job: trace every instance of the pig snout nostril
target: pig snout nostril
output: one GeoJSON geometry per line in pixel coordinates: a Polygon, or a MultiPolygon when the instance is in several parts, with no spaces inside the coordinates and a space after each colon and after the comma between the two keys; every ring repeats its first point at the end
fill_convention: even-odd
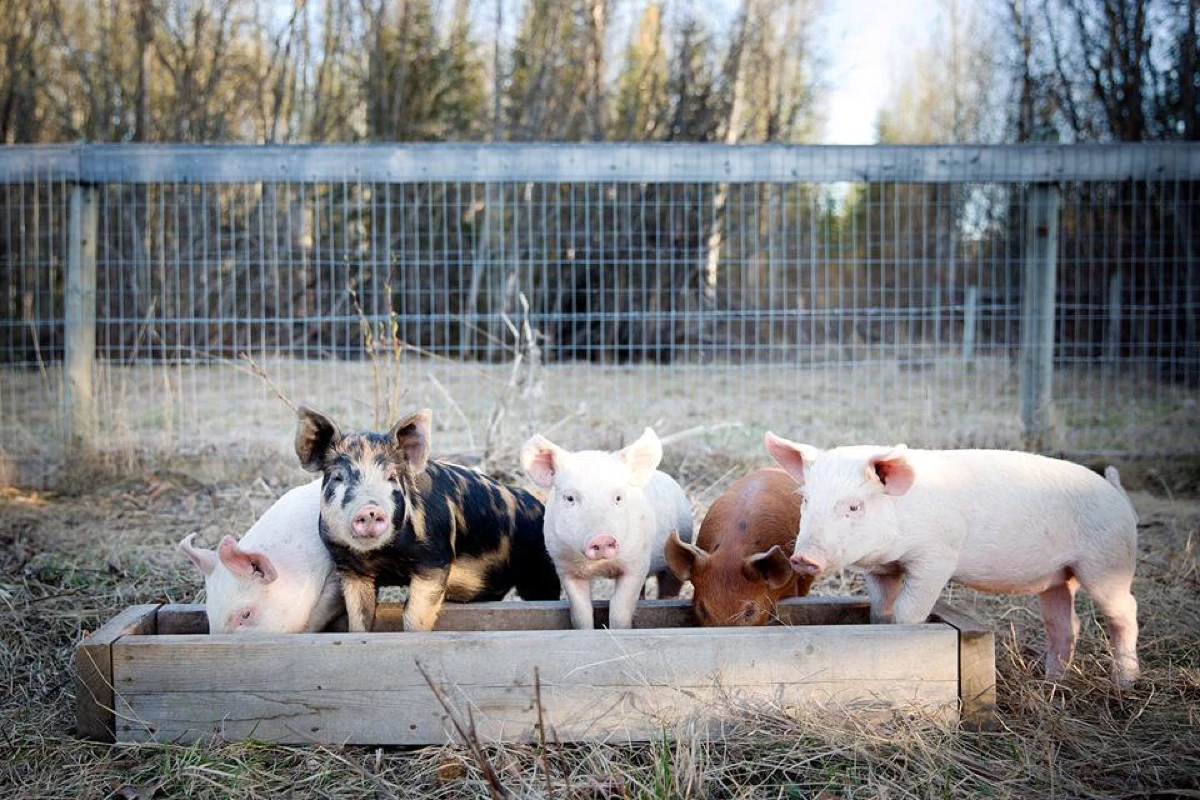
{"type": "Polygon", "coordinates": [[[380,536],[385,531],[390,519],[382,508],[373,505],[364,507],[357,512],[352,519],[352,526],[357,536],[370,538],[380,536]]]}
{"type": "Polygon", "coordinates": [[[615,537],[609,534],[602,534],[592,538],[585,544],[584,551],[586,557],[590,560],[599,560],[615,558],[618,552],[618,543],[615,537]]]}

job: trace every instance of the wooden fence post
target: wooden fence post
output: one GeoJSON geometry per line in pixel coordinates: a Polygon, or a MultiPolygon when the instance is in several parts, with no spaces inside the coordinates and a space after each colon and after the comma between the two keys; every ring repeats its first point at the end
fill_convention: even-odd
{"type": "Polygon", "coordinates": [[[91,446],[96,418],[92,384],[95,353],[96,301],[96,259],[98,228],[98,192],[95,185],[73,183],[71,192],[69,226],[69,240],[64,311],[65,367],[65,395],[66,407],[64,417],[67,442],[72,445],[91,446]]]}
{"type": "Polygon", "coordinates": [[[1057,279],[1057,256],[1060,191],[1057,183],[1035,183],[1029,189],[1027,216],[1023,247],[1020,352],[1020,389],[1022,430],[1026,448],[1035,451],[1045,450],[1051,441],[1053,430],[1053,378],[1055,331],[1055,294],[1057,279]]]}
{"type": "Polygon", "coordinates": [[[962,342],[962,361],[967,364],[973,363],[975,356],[975,346],[978,323],[978,286],[971,285],[967,287],[964,304],[964,318],[962,342]]]}

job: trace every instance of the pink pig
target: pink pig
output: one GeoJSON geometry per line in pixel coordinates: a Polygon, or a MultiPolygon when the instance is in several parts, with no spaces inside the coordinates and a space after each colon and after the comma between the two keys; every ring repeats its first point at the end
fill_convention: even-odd
{"type": "Polygon", "coordinates": [[[194,532],[178,544],[204,575],[207,613],[210,633],[291,633],[320,631],[343,611],[340,586],[332,561],[320,537],[318,527],[321,493],[320,479],[288,491],[258,519],[239,541],[226,534],[215,551],[194,546],[194,532]]]}
{"type": "Polygon", "coordinates": [[[649,573],[658,575],[659,597],[676,597],[682,583],[670,573],[663,550],[672,530],[684,543],[692,540],[691,506],[682,488],[670,476],[656,469],[662,457],[661,441],[649,427],[636,441],[616,453],[592,450],[569,452],[537,434],[523,446],[519,460],[533,483],[547,490],[544,527],[546,546],[570,603],[573,627],[586,630],[594,627],[591,580],[608,577],[616,581],[609,609],[609,628],[630,628],[636,605],[649,573]]]}
{"type": "Polygon", "coordinates": [[[1046,664],[1048,678],[1060,679],[1071,660],[1080,625],[1074,610],[1074,593],[1082,585],[1108,622],[1117,680],[1128,684],[1138,678],[1136,602],[1131,592],[1136,556],[1137,517],[1120,484],[1117,471],[1110,467],[1103,478],[1081,465],[1022,452],[991,450],[917,450],[904,447],[850,446],[823,451],[766,433],[767,452],[799,483],[803,510],[791,565],[797,572],[812,575],[846,566],[864,571],[874,621],[908,624],[925,621],[944,586],[951,580],[981,591],[1011,594],[1038,594],[1049,642],[1046,664]]]}

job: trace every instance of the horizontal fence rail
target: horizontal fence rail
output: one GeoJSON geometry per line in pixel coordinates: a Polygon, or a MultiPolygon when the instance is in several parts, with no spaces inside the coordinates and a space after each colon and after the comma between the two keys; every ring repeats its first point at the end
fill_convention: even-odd
{"type": "Polygon", "coordinates": [[[986,181],[998,182],[1200,180],[1200,162],[1194,145],[1182,143],[1149,143],[1126,146],[1037,144],[975,146],[953,145],[890,146],[884,145],[823,146],[680,144],[513,144],[312,145],[302,146],[208,145],[57,145],[0,148],[0,182],[17,183],[38,179],[99,183],[236,183],[255,182],[332,183],[364,181],[385,183],[530,181],[566,183],[851,182],[959,183],[986,181]]]}
{"type": "Polygon", "coordinates": [[[433,406],[445,447],[497,459],[528,432],[553,425],[577,445],[614,444],[645,426],[710,433],[729,447],[757,453],[764,428],[819,444],[904,440],[914,446],[1008,446],[1074,452],[1195,451],[1199,439],[1200,147],[1185,144],[866,147],[671,145],[455,145],[285,147],[93,145],[0,148],[0,421],[9,462],[70,442],[102,447],[186,449],[219,443],[286,442],[292,419],[242,357],[245,353],[288,395],[369,427],[419,405],[433,406]],[[598,429],[612,442],[587,442],[598,429]]]}

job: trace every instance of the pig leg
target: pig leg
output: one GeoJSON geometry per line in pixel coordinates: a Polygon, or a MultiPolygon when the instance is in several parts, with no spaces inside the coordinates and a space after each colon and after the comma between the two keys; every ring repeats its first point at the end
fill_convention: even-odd
{"type": "Polygon", "coordinates": [[[1110,645],[1114,659],[1115,677],[1120,684],[1129,685],[1138,679],[1140,672],[1136,647],[1139,630],[1137,618],[1137,603],[1130,590],[1131,578],[1111,577],[1104,581],[1085,581],[1083,585],[1096,606],[1106,620],[1110,639],[1110,645]]]}
{"type": "Polygon", "coordinates": [[[322,631],[343,612],[343,594],[336,573],[332,573],[323,587],[319,598],[305,629],[308,632],[317,632],[322,631]]]}
{"type": "Polygon", "coordinates": [[[864,576],[867,593],[870,600],[870,620],[872,624],[885,624],[893,621],[896,600],[902,584],[900,573],[868,573],[864,576]]]}
{"type": "Polygon", "coordinates": [[[561,582],[570,605],[573,628],[580,630],[590,630],[594,628],[594,615],[591,596],[591,580],[568,575],[562,575],[561,582]]]}
{"type": "Polygon", "coordinates": [[[893,622],[897,624],[919,624],[925,622],[932,610],[940,593],[950,580],[955,565],[952,561],[942,565],[926,566],[918,569],[908,566],[895,600],[893,611],[893,622]]]}
{"type": "Polygon", "coordinates": [[[350,572],[341,572],[341,588],[346,607],[348,630],[354,633],[369,632],[373,626],[376,606],[376,586],[373,579],[350,572]]]}
{"type": "Polygon", "coordinates": [[[682,583],[668,568],[656,573],[658,590],[657,595],[658,599],[678,598],[682,587],[682,583]]]}
{"type": "Polygon", "coordinates": [[[641,591],[644,586],[647,575],[645,568],[640,570],[628,569],[617,579],[609,607],[609,629],[628,629],[632,627],[632,618],[641,591]]]}
{"type": "Polygon", "coordinates": [[[1075,594],[1079,584],[1077,578],[1071,577],[1066,582],[1053,586],[1039,594],[1039,598],[1048,641],[1048,650],[1046,656],[1046,677],[1053,681],[1060,680],[1064,675],[1072,659],[1079,630],[1079,621],[1074,608],[1075,594]]]}
{"type": "Polygon", "coordinates": [[[449,575],[449,568],[428,570],[412,575],[403,614],[403,628],[407,631],[429,631],[433,629],[444,601],[449,575]]]}

